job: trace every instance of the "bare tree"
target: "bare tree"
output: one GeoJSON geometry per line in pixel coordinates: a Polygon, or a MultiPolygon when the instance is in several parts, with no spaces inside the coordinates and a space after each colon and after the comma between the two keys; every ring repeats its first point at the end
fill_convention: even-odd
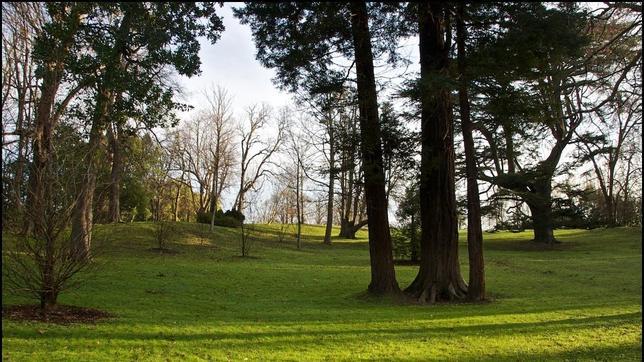
{"type": "Polygon", "coordinates": [[[204,93],[209,105],[207,116],[208,121],[211,122],[212,138],[210,149],[209,149],[212,160],[212,187],[210,201],[210,210],[211,215],[210,230],[214,229],[215,216],[222,191],[229,185],[227,182],[233,166],[234,166],[233,157],[234,146],[233,141],[233,131],[231,127],[232,117],[232,100],[225,89],[221,87],[213,87],[204,93]]]}
{"type": "Polygon", "coordinates": [[[240,159],[239,174],[240,179],[239,190],[235,202],[235,206],[238,211],[242,212],[245,206],[244,199],[245,195],[249,190],[253,189],[258,181],[267,174],[271,172],[267,166],[271,163],[271,158],[279,149],[283,141],[285,131],[286,121],[285,115],[283,111],[277,121],[276,135],[270,139],[263,139],[260,134],[268,128],[271,111],[267,105],[263,104],[261,106],[255,105],[248,107],[246,111],[248,125],[240,125],[239,132],[241,138],[240,145],[241,158],[240,159]]]}
{"type": "Polygon", "coordinates": [[[29,152],[30,131],[35,111],[34,107],[38,94],[37,80],[35,76],[35,64],[32,55],[32,50],[36,36],[41,29],[45,18],[44,8],[42,3],[3,2],[2,7],[2,116],[3,171],[8,174],[2,174],[6,182],[11,178],[11,183],[7,184],[10,195],[6,195],[4,202],[9,202],[18,214],[22,212],[24,204],[23,180],[29,152]]]}
{"type": "Polygon", "coordinates": [[[628,199],[628,191],[633,180],[632,173],[636,171],[632,166],[633,153],[626,153],[625,149],[633,138],[641,134],[642,117],[641,98],[632,94],[626,96],[608,107],[596,111],[590,118],[591,129],[583,134],[576,133],[579,138],[578,149],[580,159],[590,161],[603,198],[605,207],[604,216],[608,226],[618,226],[618,203],[625,195],[628,199]],[[620,173],[622,177],[620,181],[620,173]]]}
{"type": "Polygon", "coordinates": [[[338,141],[337,131],[342,117],[346,118],[347,113],[355,112],[355,105],[347,94],[341,93],[329,93],[311,96],[300,96],[300,102],[306,105],[307,111],[317,122],[308,121],[301,127],[308,145],[315,150],[318,157],[313,159],[308,163],[312,166],[318,164],[310,171],[306,171],[308,167],[303,169],[306,177],[316,185],[326,190],[327,199],[326,204],[326,224],[324,240],[324,244],[331,244],[332,227],[334,222],[334,202],[336,190],[335,185],[337,181],[339,169],[336,159],[338,151],[338,141]],[[321,180],[325,175],[329,180],[321,180]],[[317,173],[320,177],[314,177],[317,173]]]}
{"type": "Polygon", "coordinates": [[[186,181],[191,189],[196,186],[198,193],[195,202],[198,212],[205,212],[210,202],[213,164],[212,155],[210,151],[210,138],[212,135],[211,130],[208,126],[207,113],[200,112],[173,136],[175,150],[178,156],[177,165],[181,171],[185,171],[187,180],[186,181]]]}
{"type": "MultiPolygon", "coordinates": [[[[77,177],[79,164],[73,154],[60,155],[64,153],[53,150],[51,163],[48,167],[33,174],[45,187],[39,209],[27,209],[25,216],[32,220],[33,226],[30,234],[19,237],[16,244],[8,247],[7,256],[3,261],[3,280],[12,292],[37,299],[44,314],[55,306],[60,293],[81,283],[77,276],[93,264],[92,258],[78,258],[76,246],[77,242],[69,232],[68,227],[74,207],[78,200],[76,191],[79,181],[77,177]]],[[[97,254],[95,249],[93,255],[97,254]]]]}
{"type": "Polygon", "coordinates": [[[283,171],[282,174],[286,179],[286,184],[289,189],[294,189],[295,195],[296,227],[296,245],[299,250],[301,247],[301,227],[304,221],[304,165],[308,148],[308,143],[304,141],[304,136],[300,133],[295,132],[291,127],[287,133],[286,154],[288,158],[286,165],[281,167],[283,171]]]}

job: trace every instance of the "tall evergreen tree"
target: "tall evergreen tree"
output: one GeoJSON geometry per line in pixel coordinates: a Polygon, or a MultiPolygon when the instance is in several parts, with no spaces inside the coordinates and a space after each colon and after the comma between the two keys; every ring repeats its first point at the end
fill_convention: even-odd
{"type": "MultiPolygon", "coordinates": [[[[368,290],[374,294],[398,294],[399,289],[395,276],[387,210],[376,89],[373,65],[374,52],[381,53],[394,43],[373,41],[369,23],[387,24],[382,17],[369,18],[371,14],[381,14],[385,12],[371,11],[388,5],[370,4],[370,9],[363,3],[298,3],[291,2],[274,4],[248,3],[244,8],[236,9],[235,14],[245,24],[250,24],[258,51],[258,58],[265,66],[277,69],[276,82],[283,88],[291,90],[306,89],[323,83],[341,85],[349,73],[333,68],[334,55],[353,60],[356,70],[360,111],[361,150],[367,203],[371,268],[371,280],[368,290]]],[[[383,32],[381,27],[375,32],[382,36],[395,36],[395,32],[383,32]]]]}
{"type": "Polygon", "coordinates": [[[451,6],[444,3],[432,2],[417,4],[418,25],[421,73],[419,87],[421,103],[421,131],[420,212],[421,235],[420,250],[420,266],[417,276],[405,291],[421,302],[433,303],[442,300],[463,299],[467,292],[467,287],[461,275],[458,257],[458,240],[455,189],[453,127],[452,107],[450,91],[449,56],[452,38],[450,23],[451,6]]]}

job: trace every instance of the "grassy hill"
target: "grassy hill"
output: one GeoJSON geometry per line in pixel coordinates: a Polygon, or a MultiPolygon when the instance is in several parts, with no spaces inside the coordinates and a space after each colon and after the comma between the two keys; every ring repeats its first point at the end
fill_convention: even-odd
{"type": "MultiPolygon", "coordinates": [[[[106,241],[96,269],[82,288],[62,295],[59,303],[98,308],[116,314],[116,318],[93,325],[60,325],[2,320],[2,360],[17,361],[187,360],[192,361],[215,360],[490,360],[640,360],[642,335],[641,290],[642,245],[640,229],[584,230],[561,230],[555,234],[564,243],[552,250],[540,250],[530,243],[531,232],[484,234],[488,294],[494,299],[492,303],[424,306],[402,305],[360,297],[369,282],[369,263],[366,233],[360,232],[357,240],[334,239],[332,246],[321,245],[324,229],[320,226],[305,226],[303,250],[296,250],[291,228],[285,241],[278,242],[279,225],[257,225],[250,258],[240,258],[238,229],[218,228],[211,234],[206,225],[179,223],[169,245],[177,254],[152,253],[152,223],[99,226],[99,238],[106,241]]],[[[414,278],[417,266],[396,266],[397,278],[403,288],[414,278]]],[[[4,305],[29,302],[10,295],[3,289],[4,305]]],[[[461,241],[462,273],[467,276],[467,248],[461,241]]],[[[5,234],[3,245],[13,237],[5,234]]]]}

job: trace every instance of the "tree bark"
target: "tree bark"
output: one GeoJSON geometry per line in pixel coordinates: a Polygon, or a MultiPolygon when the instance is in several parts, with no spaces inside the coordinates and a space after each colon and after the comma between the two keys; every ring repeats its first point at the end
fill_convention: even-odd
{"type": "Polygon", "coordinates": [[[450,301],[456,299],[463,299],[467,292],[467,287],[461,276],[458,258],[458,240],[455,190],[453,129],[449,88],[445,81],[449,73],[449,58],[450,40],[449,11],[443,3],[432,2],[428,4],[423,2],[418,4],[421,77],[421,173],[420,180],[421,246],[421,258],[419,271],[415,279],[405,291],[411,296],[422,302],[450,301]]]}
{"type": "Polygon", "coordinates": [[[383,169],[380,129],[378,117],[378,107],[370,36],[366,3],[362,2],[350,2],[351,24],[355,54],[359,110],[360,108],[361,144],[362,158],[369,225],[369,243],[371,267],[371,281],[368,288],[369,292],[376,295],[401,293],[395,277],[392,248],[385,194],[385,181],[383,169]]]}
{"type": "Polygon", "coordinates": [[[92,122],[88,147],[84,160],[87,166],[72,215],[72,241],[74,244],[75,253],[77,258],[86,258],[90,257],[92,227],[93,225],[93,202],[94,192],[96,188],[96,175],[99,159],[99,149],[101,144],[103,127],[108,111],[111,107],[112,93],[105,89],[101,89],[98,93],[96,108],[92,122]]]}
{"type": "Polygon", "coordinates": [[[553,222],[552,217],[551,198],[550,193],[543,193],[533,200],[527,201],[526,202],[530,209],[533,221],[534,239],[535,242],[550,244],[558,242],[555,238],[553,232],[553,222]]]}
{"type": "MultiPolygon", "coordinates": [[[[467,187],[468,245],[469,273],[468,299],[474,301],[485,300],[485,287],[483,245],[479,191],[477,182],[478,172],[476,162],[476,157],[472,133],[473,127],[470,117],[470,105],[468,91],[468,81],[466,71],[466,64],[465,43],[467,35],[464,18],[465,14],[465,3],[458,3],[457,28],[458,66],[460,79],[459,84],[459,101],[462,131],[464,141],[467,187]]],[[[508,160],[509,164],[513,164],[512,160],[508,160]]]]}
{"type": "Polygon", "coordinates": [[[343,238],[352,239],[356,238],[355,234],[358,233],[356,232],[366,225],[368,225],[368,220],[363,220],[355,224],[355,222],[351,220],[343,218],[341,221],[341,226],[339,236],[343,238]]]}

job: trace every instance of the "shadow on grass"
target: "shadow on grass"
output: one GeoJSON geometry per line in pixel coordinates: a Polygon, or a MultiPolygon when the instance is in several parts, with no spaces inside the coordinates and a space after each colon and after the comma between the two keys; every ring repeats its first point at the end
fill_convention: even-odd
{"type": "MultiPolygon", "coordinates": [[[[402,328],[396,325],[389,328],[353,328],[344,329],[325,326],[289,325],[285,326],[279,323],[272,325],[242,325],[247,331],[254,326],[276,328],[281,330],[266,331],[189,333],[161,332],[134,332],[106,331],[91,329],[73,337],[82,340],[166,341],[209,342],[218,342],[229,348],[246,349],[252,340],[254,348],[262,347],[273,349],[289,343],[308,344],[317,344],[329,337],[334,337],[329,343],[337,343],[338,338],[345,342],[354,342],[367,339],[372,343],[393,343],[398,340],[403,341],[443,339],[447,340],[460,337],[497,338],[508,337],[513,340],[518,336],[526,338],[563,333],[586,331],[637,323],[636,319],[641,320],[641,311],[607,316],[572,318],[561,320],[532,322],[480,324],[461,326],[422,326],[402,328]]],[[[44,344],[47,339],[66,338],[70,335],[65,328],[51,329],[42,334],[34,335],[30,327],[13,330],[6,330],[3,337],[41,340],[44,344]]],[[[550,358],[576,352],[568,352],[549,354],[534,354],[550,358]]],[[[584,347],[583,353],[591,351],[594,347],[584,347]]],[[[621,352],[621,348],[611,347],[621,352]]],[[[496,357],[504,357],[501,353],[496,357]]]]}

